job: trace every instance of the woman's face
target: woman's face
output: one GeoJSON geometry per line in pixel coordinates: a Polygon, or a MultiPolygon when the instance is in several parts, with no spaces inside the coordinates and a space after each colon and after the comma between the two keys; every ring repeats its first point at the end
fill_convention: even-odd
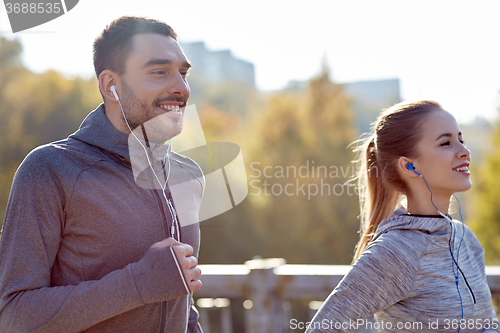
{"type": "Polygon", "coordinates": [[[470,152],[464,145],[462,134],[454,117],[449,113],[443,110],[437,109],[426,116],[422,127],[423,135],[418,145],[420,156],[412,161],[416,170],[424,177],[432,191],[433,195],[439,195],[450,196],[454,193],[469,190],[472,184],[470,178],[469,166],[470,160],[470,152]]]}

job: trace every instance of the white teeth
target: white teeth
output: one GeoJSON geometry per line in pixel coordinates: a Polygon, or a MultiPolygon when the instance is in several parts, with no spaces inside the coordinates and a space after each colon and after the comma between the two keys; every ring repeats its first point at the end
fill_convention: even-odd
{"type": "Polygon", "coordinates": [[[468,171],[469,171],[469,170],[468,166],[462,166],[464,167],[456,168],[454,170],[463,172],[468,171]]]}
{"type": "Polygon", "coordinates": [[[180,107],[177,105],[160,105],[160,108],[164,109],[169,111],[178,112],[180,111],[180,107]]]}

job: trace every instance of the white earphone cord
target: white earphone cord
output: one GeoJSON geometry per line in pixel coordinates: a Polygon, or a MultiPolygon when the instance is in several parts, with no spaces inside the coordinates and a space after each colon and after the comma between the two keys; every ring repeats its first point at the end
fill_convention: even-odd
{"type": "MultiPolygon", "coordinates": [[[[128,128],[130,132],[139,143],[143,149],[145,153],[148,163],[159,185],[162,190],[163,195],[167,203],[167,206],[172,217],[171,235],[175,240],[175,226],[179,227],[174,208],[172,204],[168,199],[165,193],[166,188],[170,174],[170,158],[167,151],[168,167],[168,172],[165,183],[163,186],[154,170],[151,162],[149,158],[149,155],[147,150],[142,143],[137,137],[130,127],[128,121],[125,116],[123,108],[116,92],[114,89],[114,86],[112,86],[112,91],[115,97],[119,104],[123,117],[128,128]]],[[[190,290],[183,278],[183,280],[185,287],[188,292],[186,301],[187,305],[186,318],[186,324],[185,333],[188,329],[189,318],[190,314],[190,290]]],[[[178,230],[177,239],[180,243],[180,230],[178,230]]]]}
{"type": "MultiPolygon", "coordinates": [[[[460,201],[458,199],[455,194],[453,194],[459,205],[459,211],[462,224],[462,236],[457,251],[456,260],[454,255],[455,241],[455,237],[456,233],[455,226],[451,218],[441,212],[433,202],[433,193],[424,177],[420,174],[413,170],[418,175],[423,179],[425,184],[431,195],[430,199],[432,204],[439,214],[443,217],[449,222],[451,227],[450,244],[450,251],[452,259],[452,269],[455,280],[456,288],[459,296],[461,309],[461,320],[463,320],[464,315],[463,302],[461,294],[459,288],[459,272],[461,272],[458,262],[459,255],[462,242],[464,238],[465,232],[465,226],[463,222],[463,217],[462,217],[460,201]],[[452,237],[454,241],[451,241],[452,237]]],[[[463,274],[464,281],[475,302],[475,297],[464,275],[463,274]]],[[[457,333],[460,333],[461,328],[459,325],[457,333]]]]}
{"type": "Polygon", "coordinates": [[[170,169],[171,165],[170,162],[170,158],[167,151],[168,168],[168,172],[164,186],[156,174],[150,160],[148,152],[146,148],[134,133],[129,125],[128,121],[125,116],[123,108],[119,99],[117,99],[121,109],[123,117],[128,128],[130,132],[139,143],[143,149],[145,153],[148,163],[162,191],[163,196],[167,203],[167,206],[172,217],[171,235],[175,239],[180,242],[179,234],[177,235],[178,239],[175,238],[175,234],[176,226],[178,229],[178,223],[174,208],[172,204],[168,199],[166,195],[165,191],[168,181],[170,174],[170,169]]]}

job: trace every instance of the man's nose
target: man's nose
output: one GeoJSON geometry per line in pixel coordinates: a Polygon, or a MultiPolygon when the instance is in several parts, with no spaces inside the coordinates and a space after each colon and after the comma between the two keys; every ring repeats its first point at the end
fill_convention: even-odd
{"type": "Polygon", "coordinates": [[[180,73],[176,73],[172,79],[171,83],[169,86],[169,94],[174,95],[182,96],[186,95],[189,91],[189,86],[184,76],[180,73]]]}

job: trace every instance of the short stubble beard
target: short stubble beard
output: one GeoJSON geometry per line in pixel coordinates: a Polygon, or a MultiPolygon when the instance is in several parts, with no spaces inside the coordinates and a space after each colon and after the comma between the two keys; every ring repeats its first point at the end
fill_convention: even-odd
{"type": "MultiPolygon", "coordinates": [[[[130,127],[138,137],[143,138],[143,131],[139,127],[143,124],[149,141],[156,143],[163,143],[180,134],[183,127],[183,116],[178,119],[176,119],[168,115],[167,112],[160,114],[156,114],[156,110],[160,101],[165,101],[165,98],[159,100],[155,100],[152,105],[148,106],[147,103],[138,98],[131,87],[124,81],[122,81],[123,98],[123,110],[130,127]],[[151,109],[151,113],[147,111],[151,109]]],[[[179,100],[173,98],[170,100],[179,100]]],[[[183,98],[180,99],[184,102],[183,98]]]]}

